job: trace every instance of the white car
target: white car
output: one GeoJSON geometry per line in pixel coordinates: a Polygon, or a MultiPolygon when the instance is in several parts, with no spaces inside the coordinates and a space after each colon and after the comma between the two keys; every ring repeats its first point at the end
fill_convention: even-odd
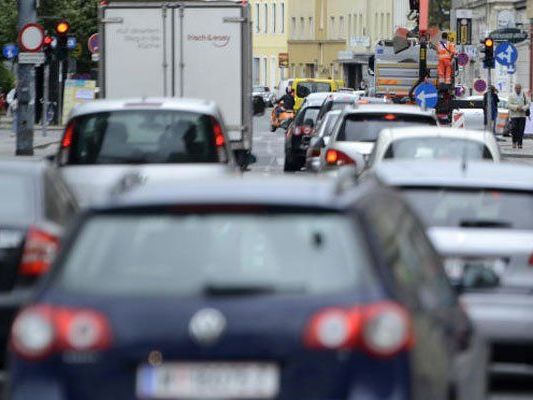
{"type": "MultiPolygon", "coordinates": [[[[483,96],[471,96],[464,98],[455,100],[454,103],[456,109],[453,110],[452,117],[452,125],[453,127],[470,129],[485,130],[484,121],[483,96]]],[[[498,105],[498,113],[496,121],[496,134],[503,134],[507,122],[509,118],[509,111],[507,108],[507,99],[500,97],[500,101],[498,105]]]]}
{"type": "Polygon", "coordinates": [[[468,160],[491,160],[497,162],[501,160],[499,148],[494,135],[489,132],[477,130],[468,130],[456,128],[434,127],[412,127],[408,128],[396,128],[381,130],[373,152],[368,161],[368,166],[372,167],[386,159],[422,159],[449,160],[466,158],[468,160]]]}
{"type": "Polygon", "coordinates": [[[350,108],[346,108],[339,117],[328,145],[321,155],[320,171],[326,171],[346,165],[356,166],[356,172],[360,172],[364,169],[366,160],[372,151],[381,130],[388,128],[410,126],[423,126],[436,127],[437,123],[434,112],[430,110],[424,110],[416,106],[388,104],[364,104],[350,108]]]}

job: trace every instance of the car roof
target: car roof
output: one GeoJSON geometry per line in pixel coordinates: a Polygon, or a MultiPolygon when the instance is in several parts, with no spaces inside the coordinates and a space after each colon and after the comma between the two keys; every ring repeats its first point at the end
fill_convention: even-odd
{"type": "Polygon", "coordinates": [[[438,137],[443,138],[452,138],[468,140],[473,140],[485,143],[493,134],[489,132],[480,130],[469,130],[457,128],[453,128],[432,126],[412,126],[414,127],[391,128],[382,130],[380,134],[380,139],[383,135],[383,138],[388,137],[389,141],[393,141],[405,138],[415,138],[419,137],[430,138],[434,138],[438,137]]]}
{"type": "Polygon", "coordinates": [[[74,108],[70,114],[69,119],[75,118],[84,115],[103,112],[134,110],[170,110],[192,112],[217,116],[219,112],[218,108],[214,102],[206,100],[183,98],[162,98],[154,97],[152,98],[136,98],[107,100],[96,100],[79,105],[74,108]]]}
{"type": "Polygon", "coordinates": [[[304,104],[305,107],[309,107],[309,106],[313,107],[322,105],[324,101],[330,93],[331,92],[319,92],[317,93],[312,93],[308,95],[305,99],[304,104]]]}
{"type": "Polygon", "coordinates": [[[385,113],[402,114],[411,115],[428,116],[434,118],[434,110],[424,110],[418,106],[412,105],[404,105],[381,103],[383,104],[361,104],[354,107],[345,109],[346,114],[371,113],[385,113]]]}
{"type": "Polygon", "coordinates": [[[257,205],[287,207],[337,209],[340,202],[336,201],[336,181],[327,178],[293,177],[276,177],[266,179],[263,175],[253,175],[242,177],[218,177],[214,179],[207,178],[200,180],[180,181],[178,185],[167,182],[160,184],[155,183],[145,186],[141,184],[115,197],[105,208],[121,208],[175,205],[257,205]]]}
{"type": "Polygon", "coordinates": [[[340,101],[346,100],[347,101],[351,101],[355,102],[360,96],[358,94],[347,92],[333,92],[328,95],[327,100],[340,101]]]}
{"type": "Polygon", "coordinates": [[[470,188],[485,188],[507,190],[533,191],[533,167],[521,164],[505,163],[497,163],[482,161],[468,161],[464,163],[460,160],[447,161],[427,160],[399,160],[389,161],[385,160],[374,167],[371,173],[384,183],[391,186],[449,187],[470,188]]]}

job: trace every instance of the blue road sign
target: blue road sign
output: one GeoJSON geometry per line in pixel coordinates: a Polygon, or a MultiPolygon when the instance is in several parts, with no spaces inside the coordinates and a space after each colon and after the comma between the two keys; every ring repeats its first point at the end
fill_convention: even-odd
{"type": "Polygon", "coordinates": [[[67,40],[67,47],[69,50],[73,50],[76,46],[77,45],[77,41],[76,37],[68,37],[67,40]]]}
{"type": "Polygon", "coordinates": [[[16,57],[18,55],[19,51],[17,45],[13,44],[7,44],[3,46],[2,52],[3,56],[7,59],[12,59],[16,57]]]}
{"type": "Polygon", "coordinates": [[[510,75],[512,75],[516,73],[516,66],[514,64],[507,66],[507,73],[510,75]]]}
{"type": "Polygon", "coordinates": [[[497,46],[495,56],[496,61],[500,64],[504,66],[509,66],[515,64],[518,58],[518,52],[515,46],[508,42],[503,42],[497,46]]]}
{"type": "Polygon", "coordinates": [[[417,104],[422,107],[431,108],[435,108],[437,104],[438,100],[438,93],[436,88],[433,84],[429,83],[422,83],[416,87],[414,94],[417,104]]]}

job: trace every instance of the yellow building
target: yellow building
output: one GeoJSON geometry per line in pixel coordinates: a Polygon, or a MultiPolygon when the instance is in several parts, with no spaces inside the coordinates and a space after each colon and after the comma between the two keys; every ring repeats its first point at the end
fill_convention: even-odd
{"type": "Polygon", "coordinates": [[[335,0],[292,0],[289,12],[289,36],[288,45],[290,60],[290,77],[330,77],[336,79],[342,78],[342,72],[336,60],[338,52],[345,49],[346,41],[344,34],[346,27],[346,21],[342,18],[336,19],[335,0]]]}
{"type": "Polygon", "coordinates": [[[293,0],[251,0],[253,27],[253,80],[254,84],[268,86],[272,88],[276,87],[281,79],[288,77],[287,68],[280,66],[280,57],[282,62],[286,59],[288,51],[287,38],[288,40],[288,15],[289,3],[293,0]]]}

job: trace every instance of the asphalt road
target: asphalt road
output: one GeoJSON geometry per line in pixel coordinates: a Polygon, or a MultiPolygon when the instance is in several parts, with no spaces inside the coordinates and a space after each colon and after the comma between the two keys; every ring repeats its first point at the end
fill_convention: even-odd
{"type": "MultiPolygon", "coordinates": [[[[284,131],[281,129],[274,133],[270,132],[270,126],[269,122],[270,114],[270,109],[268,109],[264,116],[254,119],[254,139],[253,152],[257,158],[257,163],[252,166],[252,171],[269,176],[283,173],[284,149],[284,131]]],[[[500,378],[496,380],[492,386],[490,400],[533,400],[533,377],[522,377],[520,378],[500,378]]],[[[507,161],[523,163],[527,163],[533,165],[533,140],[528,140],[524,142],[524,151],[513,153],[512,147],[507,138],[506,141],[501,143],[501,150],[507,161]]]]}

